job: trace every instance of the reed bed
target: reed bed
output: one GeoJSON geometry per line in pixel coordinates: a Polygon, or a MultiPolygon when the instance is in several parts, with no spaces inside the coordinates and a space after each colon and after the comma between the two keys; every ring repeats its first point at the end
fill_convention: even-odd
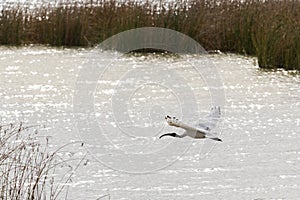
{"type": "MultiPolygon", "coordinates": [[[[60,199],[63,192],[64,186],[60,183],[56,184],[55,171],[57,164],[63,162],[56,155],[58,151],[51,152],[47,150],[47,145],[42,145],[41,144],[40,140],[37,140],[38,132],[33,130],[34,127],[25,127],[22,123],[16,126],[12,124],[0,126],[0,178],[0,199],[6,200],[11,199],[38,200],[42,199],[47,200],[60,199]]],[[[47,144],[48,140],[46,137],[45,142],[47,144]]]]}
{"type": "Polygon", "coordinates": [[[77,3],[68,2],[51,5],[45,5],[30,9],[19,6],[4,6],[0,18],[0,44],[13,45],[36,44],[44,44],[54,46],[89,46],[97,44],[113,35],[129,29],[152,26],[172,29],[183,33],[193,38],[208,50],[218,50],[256,56],[260,67],[265,68],[271,68],[300,69],[300,2],[296,0],[249,0],[245,1],[235,0],[191,0],[169,1],[141,1],[93,0],[77,3]]]}

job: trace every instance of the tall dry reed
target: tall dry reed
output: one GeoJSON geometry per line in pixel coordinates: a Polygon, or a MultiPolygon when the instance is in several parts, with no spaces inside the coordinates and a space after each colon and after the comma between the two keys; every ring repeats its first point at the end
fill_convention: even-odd
{"type": "Polygon", "coordinates": [[[98,43],[117,33],[134,28],[150,26],[169,28],[186,34],[196,40],[205,48],[209,50],[216,49],[226,52],[231,52],[257,56],[260,67],[269,68],[282,67],[288,69],[300,69],[300,2],[296,0],[249,0],[245,1],[235,0],[200,0],[162,1],[154,3],[150,1],[140,3],[136,1],[98,0],[92,0],[82,4],[58,3],[55,7],[47,5],[33,9],[24,8],[20,6],[8,6],[3,9],[0,18],[0,44],[14,45],[29,44],[45,44],[55,46],[90,46],[98,43]]]}
{"type": "MultiPolygon", "coordinates": [[[[12,124],[0,126],[0,199],[6,200],[15,199],[33,200],[48,199],[52,200],[61,198],[60,195],[65,187],[64,185],[60,186],[56,181],[55,171],[57,164],[63,162],[56,155],[58,151],[51,152],[47,149],[47,145],[41,145],[41,141],[37,139],[38,133],[37,131],[33,131],[33,127],[25,127],[22,123],[17,126],[12,124]]],[[[46,137],[46,143],[49,141],[46,137]]],[[[65,182],[69,180],[68,178],[65,182]]]]}

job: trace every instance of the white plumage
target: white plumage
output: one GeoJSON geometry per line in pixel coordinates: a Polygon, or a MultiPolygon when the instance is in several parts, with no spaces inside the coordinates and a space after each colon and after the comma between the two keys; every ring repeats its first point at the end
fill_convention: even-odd
{"type": "Polygon", "coordinates": [[[186,131],[181,135],[176,134],[178,133],[167,133],[160,136],[160,138],[164,137],[165,136],[169,136],[181,138],[187,136],[198,139],[208,138],[217,141],[223,141],[210,132],[215,127],[217,123],[220,119],[221,113],[219,105],[211,108],[210,114],[203,120],[195,126],[188,125],[186,124],[174,117],[166,116],[165,118],[167,122],[170,126],[173,126],[184,129],[186,131]]]}

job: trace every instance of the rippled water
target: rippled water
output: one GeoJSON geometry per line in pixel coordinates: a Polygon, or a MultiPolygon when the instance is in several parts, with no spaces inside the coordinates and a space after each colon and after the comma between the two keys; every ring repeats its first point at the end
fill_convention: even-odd
{"type": "Polygon", "coordinates": [[[69,199],[94,199],[104,196],[103,199],[299,199],[300,195],[300,148],[299,144],[300,134],[300,74],[283,71],[262,71],[255,64],[255,59],[232,55],[217,55],[208,57],[218,68],[225,93],[225,105],[222,105],[223,123],[215,130],[221,132],[222,144],[213,141],[169,138],[157,139],[160,134],[169,131],[177,131],[177,128],[168,127],[164,121],[165,114],[174,115],[192,124],[207,113],[212,103],[210,91],[204,78],[189,61],[205,59],[200,56],[170,56],[146,55],[132,56],[109,52],[104,52],[95,59],[107,65],[99,67],[101,71],[94,93],[88,93],[79,88],[80,101],[87,101],[92,107],[80,107],[78,103],[78,82],[80,75],[91,55],[90,50],[80,49],[50,49],[42,47],[24,48],[0,48],[0,123],[24,121],[28,124],[43,124],[46,128],[40,130],[41,134],[52,136],[51,143],[54,148],[75,140],[84,140],[85,146],[71,145],[61,155],[66,159],[76,159],[69,163],[76,165],[83,156],[88,153],[75,171],[69,189],[69,199]],[[82,124],[81,117],[89,119],[97,125],[99,129],[93,129],[93,124],[82,124]],[[81,116],[76,112],[76,108],[88,111],[81,116]]]}

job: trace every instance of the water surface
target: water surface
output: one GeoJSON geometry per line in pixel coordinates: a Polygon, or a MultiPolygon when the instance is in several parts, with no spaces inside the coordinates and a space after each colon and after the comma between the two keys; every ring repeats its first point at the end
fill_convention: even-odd
{"type": "Polygon", "coordinates": [[[297,199],[300,195],[300,164],[299,130],[300,126],[300,74],[283,71],[264,71],[259,69],[255,63],[255,59],[232,55],[216,55],[208,57],[218,69],[221,76],[225,95],[225,104],[222,108],[223,122],[215,130],[221,133],[222,143],[217,143],[213,141],[169,138],[158,140],[159,135],[167,131],[181,131],[167,126],[164,120],[165,114],[173,115],[193,124],[208,113],[212,104],[210,90],[203,78],[188,61],[203,59],[203,56],[160,56],[156,55],[130,56],[112,52],[103,52],[97,59],[106,65],[100,68],[102,72],[93,95],[91,118],[100,128],[100,132],[94,132],[90,124],[86,124],[86,133],[81,129],[78,113],[74,112],[74,96],[77,89],[78,75],[90,58],[89,50],[81,49],[57,49],[40,47],[22,48],[0,48],[0,123],[18,122],[22,121],[28,124],[40,124],[46,127],[40,130],[40,134],[51,136],[51,149],[82,138],[86,144],[82,147],[77,144],[71,145],[60,155],[66,159],[76,159],[69,162],[76,166],[84,155],[88,154],[75,171],[69,189],[68,199],[96,199],[102,196],[109,195],[101,199],[297,199]]]}

